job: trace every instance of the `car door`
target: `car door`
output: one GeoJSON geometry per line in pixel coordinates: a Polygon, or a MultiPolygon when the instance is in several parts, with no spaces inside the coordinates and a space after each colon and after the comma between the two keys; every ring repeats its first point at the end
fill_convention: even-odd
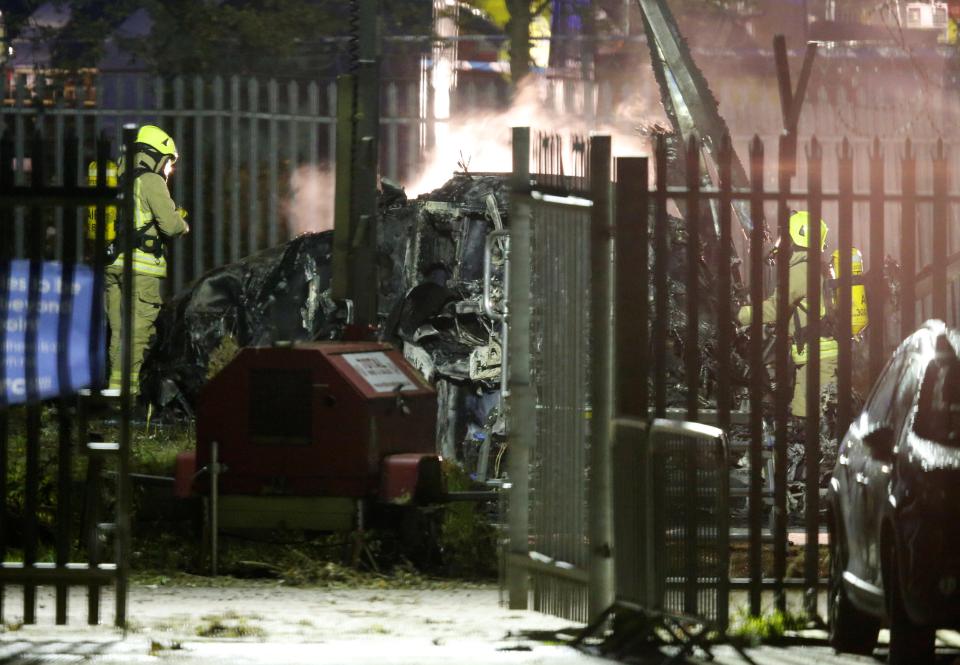
{"type": "MultiPolygon", "coordinates": [[[[865,579],[877,587],[881,587],[880,532],[881,519],[889,496],[889,486],[893,464],[891,451],[863,445],[863,465],[861,481],[863,518],[862,529],[865,579]]],[[[896,382],[884,425],[892,428],[891,439],[894,445],[900,441],[911,420],[911,416],[919,393],[920,371],[921,362],[915,353],[905,354],[905,360],[896,382]]]]}
{"type": "Polygon", "coordinates": [[[838,466],[843,476],[841,487],[846,499],[844,510],[844,523],[848,554],[848,571],[865,582],[869,577],[871,555],[868,551],[871,541],[865,534],[866,524],[871,523],[870,512],[875,509],[874,500],[869,496],[870,483],[868,466],[872,458],[863,438],[880,428],[888,425],[891,407],[899,379],[906,363],[906,354],[897,354],[892,357],[876,382],[863,410],[852,425],[838,459],[838,466]]]}

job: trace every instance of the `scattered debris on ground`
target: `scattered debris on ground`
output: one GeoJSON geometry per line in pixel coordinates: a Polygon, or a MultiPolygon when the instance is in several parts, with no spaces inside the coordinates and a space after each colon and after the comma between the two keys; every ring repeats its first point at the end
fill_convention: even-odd
{"type": "Polygon", "coordinates": [[[255,624],[262,616],[239,614],[232,611],[228,611],[221,614],[214,614],[201,617],[201,623],[195,630],[197,636],[202,637],[219,639],[232,638],[236,639],[251,638],[262,638],[266,636],[264,629],[255,624]]]}

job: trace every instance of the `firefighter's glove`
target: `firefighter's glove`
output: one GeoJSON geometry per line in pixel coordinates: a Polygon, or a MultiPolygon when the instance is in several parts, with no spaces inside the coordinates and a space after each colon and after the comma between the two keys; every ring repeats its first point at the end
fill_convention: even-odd
{"type": "Polygon", "coordinates": [[[738,313],[738,321],[741,326],[747,326],[751,324],[752,318],[752,308],[749,304],[741,307],[738,313]]]}

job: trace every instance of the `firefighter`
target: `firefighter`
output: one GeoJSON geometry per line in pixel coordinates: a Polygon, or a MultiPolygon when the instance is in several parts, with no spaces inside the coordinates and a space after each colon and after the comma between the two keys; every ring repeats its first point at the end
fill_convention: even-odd
{"type": "MultiPolygon", "coordinates": [[[[161,303],[160,282],[166,275],[165,246],[169,238],[190,232],[184,211],[176,206],[167,188],[167,180],[171,174],[178,155],[173,139],[159,127],[144,124],[136,135],[134,158],[129,165],[122,161],[119,170],[121,180],[132,177],[134,194],[133,280],[131,394],[139,394],[139,372],[161,303]]],[[[107,248],[106,299],[111,336],[110,343],[110,389],[119,389],[122,377],[120,343],[123,266],[126,258],[122,253],[122,223],[107,248]]]]}
{"type": "MultiPolygon", "coordinates": [[[[834,381],[837,367],[838,345],[835,338],[821,334],[818,340],[807,339],[808,306],[807,301],[807,254],[810,219],[808,211],[792,212],[789,221],[789,239],[793,247],[789,270],[789,320],[788,329],[792,359],[796,367],[796,378],[790,411],[794,417],[805,418],[807,413],[806,396],[807,371],[810,343],[818,343],[820,350],[820,385],[822,390],[834,381]]],[[[777,319],[777,294],[775,293],[763,302],[763,323],[775,323],[777,319]]],[[[752,316],[750,305],[741,308],[738,315],[739,323],[749,326],[752,316]]],[[[821,251],[825,245],[828,227],[821,219],[820,224],[821,251]]],[[[821,282],[821,318],[826,314],[826,305],[821,282]]],[[[826,330],[830,326],[824,325],[820,330],[826,330]]],[[[823,274],[818,267],[818,274],[823,274]]]]}

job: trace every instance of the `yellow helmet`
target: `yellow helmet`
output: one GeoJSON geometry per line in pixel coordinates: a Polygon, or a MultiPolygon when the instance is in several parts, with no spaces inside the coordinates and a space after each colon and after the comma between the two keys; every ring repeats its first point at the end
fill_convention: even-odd
{"type": "Polygon", "coordinates": [[[164,131],[158,127],[151,125],[144,125],[139,130],[136,138],[136,142],[140,148],[149,153],[154,153],[159,163],[164,155],[171,157],[174,162],[178,160],[178,153],[173,139],[164,131]]]}
{"type": "MultiPolygon", "coordinates": [[[[810,217],[808,211],[798,211],[792,213],[789,219],[789,232],[791,239],[796,246],[803,248],[809,247],[809,221],[810,217]]],[[[825,247],[828,228],[825,222],[821,219],[820,224],[820,236],[821,250],[825,247]]]]}

